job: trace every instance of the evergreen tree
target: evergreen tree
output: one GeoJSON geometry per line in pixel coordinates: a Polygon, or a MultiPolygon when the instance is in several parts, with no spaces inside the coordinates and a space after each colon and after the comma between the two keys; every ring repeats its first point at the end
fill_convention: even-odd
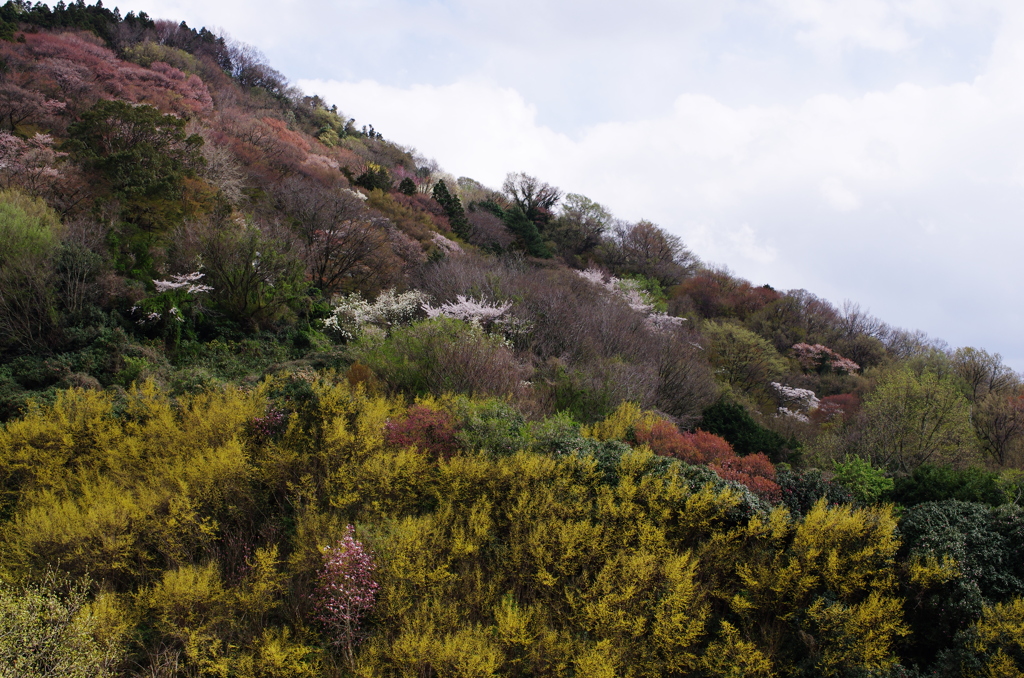
{"type": "Polygon", "coordinates": [[[463,239],[468,239],[471,234],[471,228],[460,200],[457,196],[452,194],[443,180],[436,183],[432,193],[434,198],[444,209],[454,233],[463,239]]]}

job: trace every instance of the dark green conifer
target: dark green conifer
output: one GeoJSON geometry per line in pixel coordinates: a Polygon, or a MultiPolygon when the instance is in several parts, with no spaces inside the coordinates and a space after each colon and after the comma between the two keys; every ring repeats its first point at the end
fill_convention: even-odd
{"type": "Polygon", "coordinates": [[[433,197],[444,209],[454,233],[462,239],[468,239],[471,233],[471,228],[460,200],[457,196],[452,194],[443,180],[436,182],[432,193],[433,197]]]}

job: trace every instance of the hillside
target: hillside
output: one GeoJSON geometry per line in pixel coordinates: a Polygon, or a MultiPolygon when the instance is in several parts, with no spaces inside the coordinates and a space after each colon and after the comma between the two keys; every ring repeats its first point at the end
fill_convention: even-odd
{"type": "Polygon", "coordinates": [[[1024,381],[994,354],[972,347],[955,348],[806,292],[755,284],[701,261],[678,237],[654,223],[621,221],[595,200],[513,170],[500,188],[452,175],[323,100],[297,90],[254,49],[203,29],[79,2],[53,7],[10,1],[0,10],[0,351],[0,676],[991,676],[1024,675],[1024,381]]]}

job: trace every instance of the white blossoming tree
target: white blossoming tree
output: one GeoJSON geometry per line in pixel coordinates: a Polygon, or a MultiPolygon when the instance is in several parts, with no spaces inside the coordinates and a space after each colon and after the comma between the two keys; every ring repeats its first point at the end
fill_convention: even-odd
{"type": "Polygon", "coordinates": [[[137,323],[152,333],[163,336],[170,346],[176,346],[181,340],[183,333],[187,334],[193,329],[196,322],[201,319],[204,309],[199,296],[212,291],[213,287],[201,283],[204,273],[197,271],[185,274],[172,275],[169,280],[153,280],[155,294],[141,301],[129,310],[137,323]]]}
{"type": "Polygon", "coordinates": [[[776,382],[771,382],[771,386],[781,404],[778,408],[778,415],[794,419],[804,423],[809,423],[808,412],[817,409],[820,401],[812,390],[792,387],[776,382]]]}
{"type": "Polygon", "coordinates": [[[649,328],[658,332],[667,332],[682,326],[686,319],[669,315],[657,310],[648,293],[643,290],[639,282],[628,279],[622,279],[608,275],[596,268],[575,271],[582,278],[605,289],[625,301],[630,308],[647,316],[646,321],[649,328]]]}
{"type": "Polygon", "coordinates": [[[365,299],[357,292],[341,297],[333,306],[331,316],[324,321],[324,328],[344,340],[349,341],[353,339],[364,329],[371,326],[386,330],[395,326],[411,324],[422,312],[422,306],[427,302],[427,296],[423,293],[415,290],[397,294],[393,288],[383,291],[372,303],[365,299]]]}

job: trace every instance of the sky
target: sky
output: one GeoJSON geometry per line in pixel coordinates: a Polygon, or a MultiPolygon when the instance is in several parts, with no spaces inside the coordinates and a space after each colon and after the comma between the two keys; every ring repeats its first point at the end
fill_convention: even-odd
{"type": "Polygon", "coordinates": [[[1017,296],[1024,280],[1024,85],[1024,2],[1005,0],[635,0],[628,4],[603,0],[433,0],[142,0],[121,8],[214,28],[262,49],[270,64],[307,93],[319,94],[360,125],[370,123],[385,137],[438,161],[444,170],[498,188],[507,172],[522,171],[603,204],[622,220],[648,219],[681,237],[701,259],[777,289],[806,289],[837,304],[849,299],[892,325],[924,331],[953,345],[985,348],[1024,372],[1024,306],[1017,296]]]}

